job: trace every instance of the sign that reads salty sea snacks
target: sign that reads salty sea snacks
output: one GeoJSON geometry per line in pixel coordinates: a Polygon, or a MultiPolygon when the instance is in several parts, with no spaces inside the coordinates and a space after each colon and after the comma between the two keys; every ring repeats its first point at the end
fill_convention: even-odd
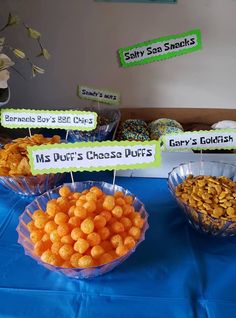
{"type": "Polygon", "coordinates": [[[186,151],[190,149],[198,150],[202,150],[227,149],[236,149],[236,129],[229,129],[223,130],[219,129],[221,130],[200,131],[186,132],[174,134],[168,134],[162,137],[163,146],[166,151],[186,151]]]}
{"type": "Polygon", "coordinates": [[[120,103],[120,93],[111,91],[109,90],[103,90],[89,87],[85,86],[79,85],[77,89],[77,94],[80,98],[85,99],[91,100],[103,103],[111,104],[115,105],[119,105],[120,103]]]}
{"type": "Polygon", "coordinates": [[[64,110],[58,111],[60,110],[53,111],[45,110],[11,109],[1,109],[1,126],[8,128],[46,128],[72,130],[89,131],[95,129],[97,125],[97,114],[94,112],[86,111],[68,110],[64,111],[64,110]]]}
{"type": "Polygon", "coordinates": [[[137,169],[158,166],[161,162],[160,142],[156,141],[141,142],[131,141],[106,141],[102,142],[85,142],[66,144],[59,144],[47,145],[28,147],[27,149],[29,154],[30,160],[31,171],[33,175],[41,174],[83,171],[97,171],[108,170],[137,169]]]}
{"type": "Polygon", "coordinates": [[[193,30],[188,32],[180,34],[162,37],[157,39],[144,42],[131,46],[124,48],[119,49],[119,54],[122,67],[127,67],[136,65],[140,65],[156,61],[163,60],[200,50],[202,46],[201,43],[201,34],[200,30],[193,30]]]}

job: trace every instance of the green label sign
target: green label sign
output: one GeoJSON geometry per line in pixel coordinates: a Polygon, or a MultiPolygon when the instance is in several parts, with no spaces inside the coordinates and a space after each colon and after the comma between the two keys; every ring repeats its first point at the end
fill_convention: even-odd
{"type": "Polygon", "coordinates": [[[145,168],[159,166],[161,162],[160,142],[156,141],[143,142],[113,141],[106,141],[102,142],[88,142],[61,144],[45,145],[29,147],[27,148],[29,155],[32,175],[40,174],[84,171],[94,171],[111,170],[134,169],[145,168]]]}
{"type": "Polygon", "coordinates": [[[162,137],[163,146],[166,151],[189,151],[190,149],[197,150],[203,150],[226,149],[236,149],[236,129],[228,129],[224,130],[218,129],[220,130],[202,131],[186,132],[175,134],[168,134],[162,137]]]}
{"type": "Polygon", "coordinates": [[[77,94],[80,98],[85,99],[91,100],[99,102],[104,103],[115,105],[119,105],[120,103],[120,93],[116,92],[113,92],[109,90],[103,90],[89,87],[85,86],[79,85],[77,89],[77,94]]]}
{"type": "Polygon", "coordinates": [[[124,48],[119,49],[119,54],[122,67],[127,67],[136,65],[140,65],[152,62],[157,61],[163,60],[200,50],[202,46],[201,41],[201,34],[200,30],[193,30],[188,32],[180,34],[162,37],[157,39],[148,41],[124,48]]]}
{"type": "Polygon", "coordinates": [[[94,112],[66,110],[67,111],[62,110],[58,111],[40,110],[16,109],[1,109],[1,126],[8,128],[49,128],[56,129],[54,128],[69,130],[74,130],[89,131],[95,129],[97,125],[97,114],[94,112]]]}

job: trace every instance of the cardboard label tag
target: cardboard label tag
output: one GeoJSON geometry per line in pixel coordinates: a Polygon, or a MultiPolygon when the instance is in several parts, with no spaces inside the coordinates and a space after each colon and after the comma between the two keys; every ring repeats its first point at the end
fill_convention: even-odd
{"type": "Polygon", "coordinates": [[[223,130],[219,129],[221,130],[201,131],[186,132],[175,134],[168,134],[162,137],[163,146],[166,151],[183,151],[191,149],[196,150],[204,150],[209,149],[207,150],[222,149],[236,149],[236,130],[230,129],[223,130]]]}
{"type": "Polygon", "coordinates": [[[120,103],[120,93],[116,92],[113,92],[109,90],[103,90],[89,87],[85,86],[79,85],[77,89],[77,94],[80,98],[85,99],[91,100],[103,103],[111,104],[115,105],[119,105],[120,103]]]}
{"type": "Polygon", "coordinates": [[[163,60],[200,50],[202,46],[201,41],[201,34],[200,30],[193,30],[188,32],[180,34],[162,37],[157,39],[148,41],[124,48],[119,49],[119,54],[122,67],[127,67],[136,65],[140,65],[156,61],[163,60]]]}
{"type": "Polygon", "coordinates": [[[161,162],[160,142],[156,141],[143,142],[113,141],[106,141],[102,142],[88,142],[61,144],[45,145],[29,147],[27,148],[29,155],[32,175],[40,174],[85,171],[99,171],[108,170],[137,169],[158,166],[161,162]]]}
{"type": "Polygon", "coordinates": [[[1,109],[1,126],[8,128],[49,128],[56,129],[54,128],[69,130],[74,130],[89,131],[95,129],[97,125],[97,113],[88,111],[65,110],[58,111],[40,110],[16,109],[1,109]]]}

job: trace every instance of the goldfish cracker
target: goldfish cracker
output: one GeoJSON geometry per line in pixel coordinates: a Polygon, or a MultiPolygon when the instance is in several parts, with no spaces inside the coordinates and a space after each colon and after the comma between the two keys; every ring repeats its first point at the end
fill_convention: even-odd
{"type": "Polygon", "coordinates": [[[117,218],[121,218],[123,214],[123,210],[121,206],[116,205],[112,210],[111,212],[113,216],[115,216],[117,218]]]}
{"type": "Polygon", "coordinates": [[[135,247],[136,243],[136,242],[132,236],[127,236],[124,240],[124,245],[129,249],[131,249],[135,247]]]}
{"type": "Polygon", "coordinates": [[[120,222],[116,221],[111,225],[111,229],[113,233],[119,233],[124,232],[125,229],[123,224],[120,222]]]}
{"type": "Polygon", "coordinates": [[[55,223],[58,225],[62,224],[67,223],[69,219],[68,215],[62,212],[60,212],[56,214],[54,218],[55,223]]]}
{"type": "Polygon", "coordinates": [[[96,211],[96,205],[95,201],[91,200],[92,201],[85,202],[83,205],[83,206],[86,210],[88,213],[94,213],[92,212],[96,211]]]}
{"type": "Polygon", "coordinates": [[[33,243],[35,243],[41,240],[44,234],[44,231],[42,230],[38,230],[40,229],[33,231],[30,233],[30,238],[33,243]]]}
{"type": "Polygon", "coordinates": [[[104,210],[100,212],[100,215],[104,217],[105,218],[107,222],[111,219],[112,215],[111,212],[104,210]]]}
{"type": "Polygon", "coordinates": [[[69,244],[64,244],[59,250],[59,254],[63,260],[69,260],[71,256],[74,252],[74,251],[73,247],[69,244]]]}
{"type": "Polygon", "coordinates": [[[78,264],[80,268],[85,268],[90,267],[94,265],[94,262],[91,256],[87,255],[86,255],[84,256],[83,256],[79,259],[78,264]]]}
{"type": "Polygon", "coordinates": [[[84,238],[85,236],[81,229],[78,227],[76,228],[75,228],[71,231],[71,235],[70,233],[72,239],[75,241],[76,241],[80,238],[84,238]]]}
{"type": "Polygon", "coordinates": [[[122,217],[120,220],[120,221],[124,226],[125,230],[130,229],[130,228],[132,225],[132,221],[127,217],[122,217]]]}
{"type": "Polygon", "coordinates": [[[51,246],[51,250],[53,254],[59,254],[60,247],[61,248],[64,244],[61,242],[54,242],[51,246]]]}
{"type": "Polygon", "coordinates": [[[98,233],[100,236],[102,240],[104,240],[108,239],[110,235],[110,231],[108,227],[105,227],[98,229],[98,233]]]}
{"type": "Polygon", "coordinates": [[[95,246],[93,246],[91,250],[91,255],[94,259],[98,259],[102,254],[104,254],[105,251],[104,250],[102,247],[103,246],[97,245],[95,246]]]}
{"type": "Polygon", "coordinates": [[[81,224],[80,229],[81,227],[82,232],[86,233],[84,234],[89,234],[93,232],[94,230],[94,223],[92,219],[88,218],[86,218],[81,224]]]}
{"type": "Polygon", "coordinates": [[[114,197],[110,195],[106,195],[103,203],[103,208],[106,210],[111,211],[115,206],[115,199],[114,197]]]}
{"type": "Polygon", "coordinates": [[[80,238],[75,242],[74,246],[74,250],[82,254],[86,252],[86,251],[89,247],[89,243],[84,239],[82,238],[80,238]]]}
{"type": "Polygon", "coordinates": [[[120,245],[123,244],[123,240],[121,235],[119,234],[114,235],[112,236],[110,241],[114,248],[116,248],[120,245]]]}
{"type": "Polygon", "coordinates": [[[144,221],[139,214],[137,215],[133,218],[133,225],[141,229],[143,227],[144,223],[144,221]]]}
{"type": "Polygon", "coordinates": [[[51,220],[47,222],[44,227],[44,231],[49,234],[54,230],[58,229],[57,228],[57,224],[53,221],[51,220]]]}
{"type": "Polygon", "coordinates": [[[72,254],[70,258],[70,265],[71,263],[72,267],[77,268],[79,267],[78,263],[80,258],[82,257],[82,254],[81,254],[77,252],[77,253],[72,254]]]}
{"type": "Polygon", "coordinates": [[[37,217],[34,222],[35,227],[39,229],[43,229],[48,221],[48,218],[45,214],[44,212],[44,215],[37,217]]]}
{"type": "Polygon", "coordinates": [[[79,227],[81,223],[81,219],[80,218],[76,216],[72,216],[72,218],[71,216],[68,222],[68,224],[70,224],[73,228],[75,227],[79,227]]]}
{"type": "Polygon", "coordinates": [[[134,226],[132,226],[129,231],[129,235],[131,235],[135,240],[139,240],[140,236],[141,236],[141,232],[139,228],[134,226]]]}
{"type": "Polygon", "coordinates": [[[116,248],[116,253],[118,256],[122,256],[126,254],[129,250],[128,249],[125,245],[121,244],[116,248]]]}
{"type": "Polygon", "coordinates": [[[106,252],[105,254],[104,252],[104,254],[100,256],[99,261],[100,265],[106,264],[111,262],[112,260],[113,262],[113,256],[112,258],[111,254],[106,252]]]}
{"type": "Polygon", "coordinates": [[[103,228],[106,224],[106,218],[100,215],[99,215],[95,216],[95,217],[93,221],[94,223],[94,228],[97,229],[103,228]]]}
{"type": "Polygon", "coordinates": [[[96,194],[92,192],[88,192],[86,195],[86,200],[89,201],[95,201],[96,203],[97,199],[97,195],[96,194]]]}
{"type": "Polygon", "coordinates": [[[59,191],[59,195],[62,197],[68,197],[71,193],[71,192],[69,188],[70,187],[64,186],[60,188],[59,191]]]}
{"type": "Polygon", "coordinates": [[[114,193],[114,197],[117,198],[123,198],[124,196],[123,192],[122,191],[118,191],[114,193]]]}
{"type": "Polygon", "coordinates": [[[57,228],[57,231],[60,237],[62,237],[70,233],[70,225],[65,223],[64,224],[60,224],[57,228]]]}
{"type": "Polygon", "coordinates": [[[81,206],[82,207],[76,206],[76,208],[74,210],[74,215],[80,218],[80,219],[84,219],[86,218],[88,214],[86,209],[85,208],[81,206]]]}
{"type": "Polygon", "coordinates": [[[99,234],[95,232],[90,233],[87,237],[87,241],[91,247],[92,246],[99,245],[101,241],[101,238],[99,234]]]}
{"type": "Polygon", "coordinates": [[[34,222],[32,219],[27,225],[27,230],[28,228],[29,232],[31,232],[35,230],[37,230],[37,229],[34,224],[34,222]]]}
{"type": "Polygon", "coordinates": [[[74,240],[72,238],[70,234],[68,234],[62,237],[61,238],[61,242],[65,244],[74,244],[74,240]]]}
{"type": "Polygon", "coordinates": [[[55,230],[51,232],[50,235],[50,240],[53,242],[60,242],[61,238],[58,233],[57,230],[55,230]]]}

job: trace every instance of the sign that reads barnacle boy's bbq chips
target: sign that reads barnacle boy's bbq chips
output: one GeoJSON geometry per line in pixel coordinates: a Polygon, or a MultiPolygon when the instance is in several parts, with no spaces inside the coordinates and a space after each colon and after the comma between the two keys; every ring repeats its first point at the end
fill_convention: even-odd
{"type": "Polygon", "coordinates": [[[102,142],[85,142],[69,144],[59,144],[47,145],[28,147],[27,149],[29,154],[30,160],[31,171],[33,175],[39,174],[84,171],[121,170],[124,169],[134,169],[152,167],[160,165],[161,161],[160,146],[160,142],[156,141],[143,142],[113,141],[106,141],[102,142]]]}
{"type": "Polygon", "coordinates": [[[88,111],[66,110],[58,110],[54,111],[44,110],[17,109],[1,109],[1,126],[8,128],[50,128],[54,129],[56,128],[68,130],[74,130],[89,131],[95,129],[97,125],[97,113],[88,111]]]}
{"type": "Polygon", "coordinates": [[[183,151],[191,149],[196,150],[232,149],[236,149],[236,129],[228,129],[224,130],[199,131],[187,132],[173,134],[168,134],[162,137],[163,146],[166,151],[183,151]]]}
{"type": "Polygon", "coordinates": [[[157,39],[144,42],[131,46],[124,48],[119,49],[119,54],[122,67],[127,67],[136,65],[140,65],[156,61],[168,59],[177,56],[193,52],[201,49],[201,34],[200,30],[193,30],[188,32],[180,34],[162,37],[157,39]]]}
{"type": "Polygon", "coordinates": [[[80,98],[85,99],[91,100],[99,102],[104,103],[115,105],[119,105],[120,103],[120,93],[111,91],[106,89],[102,90],[101,89],[93,88],[86,86],[79,85],[77,89],[77,94],[80,98]]]}

